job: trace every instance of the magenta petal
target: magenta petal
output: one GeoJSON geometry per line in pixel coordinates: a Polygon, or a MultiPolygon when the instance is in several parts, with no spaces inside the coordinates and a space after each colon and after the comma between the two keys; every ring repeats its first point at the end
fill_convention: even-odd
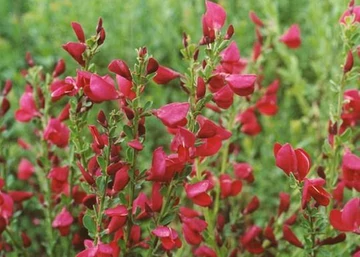
{"type": "Polygon", "coordinates": [[[206,12],[204,16],[204,18],[206,22],[207,25],[212,29],[218,30],[222,28],[225,22],[226,18],[226,13],[224,9],[221,6],[210,1],[206,1],[206,12]]]}
{"type": "Polygon", "coordinates": [[[86,87],[84,87],[84,92],[92,101],[97,102],[101,102],[110,100],[114,100],[119,98],[119,94],[115,88],[114,85],[110,84],[104,79],[96,74],[92,74],[90,80],[90,85],[86,87]]]}
{"type": "Polygon", "coordinates": [[[178,126],[182,126],[186,125],[187,122],[186,117],[190,107],[190,104],[186,102],[184,103],[180,103],[174,102],[176,103],[171,103],[164,106],[159,109],[154,111],[155,116],[161,120],[164,125],[172,128],[176,128],[178,126]]]}
{"type": "Polygon", "coordinates": [[[253,93],[254,92],[255,84],[257,77],[256,75],[251,74],[243,75],[233,74],[225,78],[225,80],[229,83],[230,87],[234,93],[240,96],[247,96],[253,93]]]}
{"type": "Polygon", "coordinates": [[[166,84],[170,82],[172,80],[180,76],[180,73],[177,72],[169,68],[159,65],[154,78],[152,79],[158,84],[166,84]]]}

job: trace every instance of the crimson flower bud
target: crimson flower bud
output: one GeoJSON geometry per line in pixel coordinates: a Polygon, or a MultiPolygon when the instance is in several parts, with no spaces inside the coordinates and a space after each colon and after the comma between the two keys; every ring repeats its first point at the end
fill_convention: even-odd
{"type": "Polygon", "coordinates": [[[76,22],[72,22],[71,25],[76,36],[79,41],[79,42],[84,43],[85,43],[85,36],[82,26],[78,23],[76,22]]]}
{"type": "Polygon", "coordinates": [[[24,232],[22,232],[21,235],[22,241],[25,248],[29,247],[30,245],[31,247],[31,242],[32,244],[31,240],[28,235],[24,232]]]}
{"type": "Polygon", "coordinates": [[[90,125],[88,126],[91,133],[96,144],[97,148],[101,149],[103,148],[105,144],[104,141],[96,127],[94,125],[90,125]]]}
{"type": "Polygon", "coordinates": [[[143,145],[142,144],[138,139],[133,139],[135,140],[130,140],[132,141],[128,142],[128,146],[138,151],[141,151],[143,149],[143,145]]]}
{"type": "Polygon", "coordinates": [[[99,33],[103,27],[102,28],[102,24],[103,22],[101,17],[99,17],[98,23],[96,29],[96,33],[99,33]]]}
{"type": "Polygon", "coordinates": [[[289,210],[290,202],[290,195],[286,193],[280,192],[279,196],[280,198],[280,202],[278,212],[278,216],[280,216],[283,212],[287,212],[288,208],[289,210]]]}
{"type": "Polygon", "coordinates": [[[193,57],[194,61],[197,61],[198,60],[199,50],[200,49],[196,49],[196,51],[194,53],[193,57]]]}
{"type": "Polygon", "coordinates": [[[203,78],[199,77],[198,77],[197,81],[196,94],[197,99],[200,99],[204,97],[206,92],[206,86],[204,81],[203,78]]]}
{"type": "Polygon", "coordinates": [[[171,69],[164,66],[159,65],[155,76],[153,79],[157,84],[166,84],[175,79],[179,77],[180,77],[180,73],[177,72],[171,69]]]}
{"type": "Polygon", "coordinates": [[[102,45],[105,40],[106,36],[105,30],[102,28],[98,34],[98,38],[97,43],[99,46],[102,45]]]}
{"type": "Polygon", "coordinates": [[[97,116],[97,120],[100,125],[105,128],[109,127],[108,126],[108,124],[106,116],[103,110],[100,110],[97,116]]]}
{"type": "Polygon", "coordinates": [[[53,72],[52,76],[54,77],[58,77],[59,75],[63,74],[63,73],[65,70],[65,63],[63,59],[60,59],[57,63],[53,72]]]}
{"type": "Polygon", "coordinates": [[[141,47],[138,51],[138,57],[140,58],[144,58],[147,53],[147,48],[145,47],[141,47]]]}
{"type": "Polygon", "coordinates": [[[351,71],[352,68],[354,63],[353,55],[351,50],[349,50],[343,69],[344,73],[346,73],[350,71],[351,71]]]}
{"type": "Polygon", "coordinates": [[[288,225],[283,225],[283,233],[284,239],[290,243],[291,244],[300,248],[303,248],[303,244],[301,243],[297,237],[292,231],[288,225]]]}
{"type": "Polygon", "coordinates": [[[127,64],[124,61],[120,60],[116,59],[118,60],[114,60],[109,64],[108,68],[109,70],[110,71],[119,75],[125,78],[130,81],[132,81],[132,78],[131,73],[129,69],[127,64]]]}
{"type": "Polygon", "coordinates": [[[159,67],[159,65],[157,61],[153,58],[151,58],[153,57],[149,58],[148,63],[146,69],[146,75],[151,74],[157,71],[159,67]]]}
{"type": "Polygon", "coordinates": [[[4,95],[2,96],[7,96],[7,95],[10,91],[12,88],[12,81],[8,79],[9,80],[6,80],[4,88],[2,94],[4,95]]]}
{"type": "Polygon", "coordinates": [[[184,31],[182,41],[184,47],[187,48],[188,46],[188,36],[184,31]]]}
{"type": "Polygon", "coordinates": [[[316,243],[319,245],[332,245],[345,241],[346,237],[346,234],[344,233],[340,233],[340,234],[334,237],[328,237],[323,240],[322,240],[316,243]]]}
{"type": "Polygon", "coordinates": [[[30,52],[26,52],[25,59],[28,65],[28,66],[32,67],[36,64],[35,63],[30,52]]]}
{"type": "Polygon", "coordinates": [[[85,44],[80,42],[69,42],[63,45],[62,44],[63,49],[69,53],[73,58],[75,60],[82,66],[84,67],[85,65],[85,61],[82,56],[86,49],[87,48],[85,44]]]}
{"type": "Polygon", "coordinates": [[[254,196],[251,200],[249,204],[247,205],[243,211],[243,213],[244,215],[252,213],[258,209],[260,205],[260,202],[257,196],[254,196]]]}
{"type": "Polygon", "coordinates": [[[92,194],[85,196],[82,201],[82,202],[88,209],[93,210],[93,207],[96,203],[96,196],[95,194],[92,194]]]}
{"type": "Polygon", "coordinates": [[[224,39],[229,40],[230,40],[234,33],[234,29],[233,25],[230,24],[228,28],[225,36],[224,39]]]}
{"type": "Polygon", "coordinates": [[[249,16],[251,20],[256,26],[263,27],[264,25],[263,21],[258,17],[254,11],[250,11],[249,14],[249,16]]]}

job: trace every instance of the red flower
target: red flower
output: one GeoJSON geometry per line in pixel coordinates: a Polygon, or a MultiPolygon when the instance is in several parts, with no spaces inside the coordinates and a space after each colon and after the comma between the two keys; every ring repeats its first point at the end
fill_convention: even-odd
{"type": "Polygon", "coordinates": [[[240,237],[240,242],[247,251],[253,254],[260,254],[264,252],[264,249],[260,240],[260,236],[262,232],[262,230],[261,228],[254,225],[255,226],[252,226],[246,231],[244,235],[240,237]]]}
{"type": "Polygon", "coordinates": [[[115,246],[111,244],[106,244],[99,242],[95,247],[93,242],[89,240],[85,240],[84,243],[86,249],[76,255],[76,257],[114,257],[118,255],[115,255],[117,246],[115,246]]]}
{"type": "Polygon", "coordinates": [[[197,135],[197,138],[209,138],[213,137],[217,135],[223,140],[229,139],[231,137],[232,133],[228,131],[224,128],[216,124],[210,120],[204,117],[205,116],[198,115],[196,119],[199,125],[199,130],[196,135],[197,135]]]}
{"type": "Polygon", "coordinates": [[[349,16],[354,15],[354,21],[353,19],[354,24],[356,22],[360,22],[360,6],[355,6],[352,11],[352,14],[349,9],[344,12],[341,17],[339,21],[340,23],[345,24],[345,18],[347,18],[349,16]]]}
{"type": "Polygon", "coordinates": [[[68,181],[69,167],[65,166],[66,167],[56,167],[51,169],[48,176],[51,180],[51,187],[52,191],[56,193],[60,193],[67,189],[68,185],[68,181]]]}
{"type": "Polygon", "coordinates": [[[203,245],[199,247],[193,252],[194,256],[199,257],[218,257],[215,251],[211,248],[205,245],[203,245]]]}
{"type": "Polygon", "coordinates": [[[57,62],[52,75],[54,78],[59,76],[64,73],[65,69],[65,61],[62,59],[61,59],[57,62]]]}
{"type": "Polygon", "coordinates": [[[147,173],[148,174],[147,179],[147,180],[161,182],[170,182],[175,174],[172,172],[167,172],[166,161],[167,163],[167,156],[165,152],[163,151],[162,147],[159,147],[153,152],[152,165],[150,169],[147,173]]]}
{"type": "Polygon", "coordinates": [[[183,162],[190,161],[191,149],[192,151],[195,144],[195,142],[196,138],[194,134],[188,130],[181,127],[180,126],[176,134],[171,143],[170,147],[172,151],[177,152],[179,160],[183,162]]]}
{"type": "Polygon", "coordinates": [[[185,186],[185,190],[188,198],[189,198],[196,204],[203,207],[207,207],[211,205],[212,203],[212,199],[208,193],[207,195],[207,191],[211,190],[212,186],[213,187],[209,180],[204,180],[193,184],[186,184],[185,186]]]}
{"type": "Polygon", "coordinates": [[[74,219],[73,218],[71,214],[64,208],[63,208],[61,212],[57,215],[52,223],[52,226],[53,228],[57,228],[60,232],[61,236],[66,236],[69,234],[70,230],[70,226],[73,222],[74,219]]]}
{"type": "Polygon", "coordinates": [[[119,98],[119,94],[115,87],[113,82],[110,77],[100,77],[100,76],[96,74],[92,74],[90,78],[90,82],[89,85],[85,86],[84,89],[84,93],[89,97],[92,102],[99,103],[105,101],[114,100],[119,98]]]}
{"type": "Polygon", "coordinates": [[[302,208],[304,209],[309,201],[310,201],[311,197],[316,201],[317,205],[326,206],[329,204],[331,195],[323,188],[324,183],[325,185],[325,180],[320,178],[310,180],[306,178],[304,180],[304,185],[302,195],[302,208]]]}
{"type": "Polygon", "coordinates": [[[138,196],[133,202],[132,211],[133,215],[137,214],[137,216],[135,218],[139,220],[144,219],[150,217],[151,211],[152,211],[150,205],[149,201],[146,195],[142,192],[140,192],[138,196]]]}
{"type": "Polygon", "coordinates": [[[357,156],[348,151],[347,150],[343,157],[342,164],[343,180],[346,186],[351,189],[353,188],[359,192],[360,192],[360,157],[357,156]]]}
{"type": "Polygon", "coordinates": [[[216,68],[216,72],[222,73],[220,72],[223,72],[229,74],[239,74],[243,71],[247,64],[247,62],[245,59],[241,59],[240,52],[237,46],[235,41],[234,41],[230,43],[230,44],[227,48],[220,53],[221,60],[220,64],[222,64],[216,68]]]}
{"type": "Polygon", "coordinates": [[[111,219],[107,227],[108,232],[109,234],[114,232],[118,230],[122,227],[123,227],[126,222],[128,213],[126,206],[122,205],[115,206],[117,207],[107,209],[104,213],[108,216],[112,218],[111,219]]]}
{"type": "Polygon", "coordinates": [[[57,119],[53,118],[51,118],[44,132],[44,139],[57,146],[61,148],[63,148],[67,146],[69,141],[69,136],[70,132],[66,125],[62,123],[57,119]]]}
{"type": "Polygon", "coordinates": [[[309,156],[304,150],[299,148],[294,150],[292,146],[287,143],[284,145],[277,143],[274,146],[274,153],[276,161],[276,165],[284,171],[288,175],[292,172],[298,181],[302,181],[308,173],[311,165],[309,156]]]}
{"type": "Polygon", "coordinates": [[[184,236],[186,242],[192,245],[197,245],[201,243],[203,239],[202,235],[201,237],[201,232],[203,232],[207,227],[207,223],[203,220],[199,218],[198,217],[198,213],[197,213],[192,210],[184,208],[180,208],[180,213],[181,221],[183,225],[182,228],[184,236]]]}
{"type": "Polygon", "coordinates": [[[26,159],[24,158],[22,158],[19,164],[18,169],[17,178],[21,180],[27,180],[31,177],[35,170],[35,169],[32,163],[26,159]]]}
{"type": "Polygon", "coordinates": [[[280,198],[280,202],[278,212],[278,216],[280,216],[283,212],[287,212],[290,206],[290,195],[286,193],[280,192],[279,196],[280,198]]]}
{"type": "Polygon", "coordinates": [[[330,213],[330,222],[332,226],[336,229],[340,231],[347,232],[353,232],[359,234],[360,234],[360,198],[353,198],[345,204],[344,208],[341,210],[332,210],[330,213]]]}
{"type": "Polygon", "coordinates": [[[113,60],[109,65],[108,67],[109,71],[113,72],[128,80],[128,81],[132,81],[132,76],[130,70],[125,62],[121,60],[113,60]]]}
{"type": "Polygon", "coordinates": [[[341,115],[342,121],[343,119],[343,123],[341,126],[340,133],[345,130],[348,126],[355,126],[360,119],[360,91],[359,91],[355,89],[350,89],[345,91],[344,96],[344,100],[343,111],[341,115]]]}
{"type": "Polygon", "coordinates": [[[129,166],[126,165],[117,171],[116,172],[112,189],[114,193],[116,193],[122,191],[128,183],[130,179],[128,174],[129,166]]]}
{"type": "Polygon", "coordinates": [[[79,89],[76,84],[73,78],[69,77],[68,77],[64,80],[56,80],[51,84],[50,88],[52,92],[51,96],[53,101],[59,100],[60,99],[65,95],[73,96],[74,95],[78,92],[79,89]]]}
{"type": "Polygon", "coordinates": [[[80,24],[76,22],[72,22],[71,25],[73,30],[76,35],[76,36],[79,41],[80,42],[85,43],[85,35],[82,27],[81,24],[80,24]]]}
{"type": "Polygon", "coordinates": [[[217,32],[220,31],[224,24],[226,19],[226,12],[221,6],[210,1],[206,1],[206,12],[203,16],[202,18],[203,34],[203,39],[200,41],[204,44],[212,43],[215,39],[217,32]]]}
{"type": "Polygon", "coordinates": [[[171,128],[175,128],[179,126],[184,126],[188,123],[186,117],[190,107],[190,104],[186,102],[182,103],[174,102],[176,103],[171,103],[161,107],[160,109],[154,110],[154,114],[157,118],[161,120],[164,125],[171,128]]]}
{"type": "Polygon", "coordinates": [[[251,166],[247,163],[234,163],[233,166],[235,176],[239,178],[240,179],[247,181],[248,183],[252,183],[254,181],[253,170],[251,166]]]}
{"type": "Polygon", "coordinates": [[[221,174],[220,177],[220,181],[221,197],[224,198],[231,196],[235,196],[239,194],[240,193],[242,188],[242,184],[240,180],[232,180],[230,176],[227,174],[221,174]]]}
{"type": "Polygon", "coordinates": [[[160,240],[162,244],[162,247],[166,250],[172,250],[176,248],[180,248],[182,244],[180,239],[178,236],[177,232],[173,229],[168,227],[163,226],[159,226],[153,230],[152,233],[154,235],[161,239],[160,240]]]}
{"type": "Polygon", "coordinates": [[[213,94],[213,100],[219,108],[226,109],[228,109],[233,103],[233,97],[234,93],[233,92],[228,85],[226,85],[219,90],[213,94]]]}
{"type": "Polygon", "coordinates": [[[258,121],[253,108],[248,108],[248,109],[241,113],[237,116],[237,121],[241,123],[242,124],[241,128],[241,132],[242,132],[248,135],[254,136],[260,133],[262,129],[258,121]]]}
{"type": "Polygon", "coordinates": [[[40,114],[37,109],[35,101],[32,92],[26,92],[21,96],[20,101],[20,107],[15,113],[15,117],[17,121],[23,122],[27,122],[31,120],[33,118],[40,115],[40,114]]]}
{"type": "Polygon", "coordinates": [[[32,192],[20,191],[8,191],[8,195],[12,198],[14,203],[20,203],[31,198],[34,194],[32,192]]]}
{"type": "Polygon", "coordinates": [[[241,75],[237,74],[228,75],[225,79],[228,83],[232,91],[236,94],[240,96],[247,96],[253,93],[254,91],[255,83],[257,78],[256,75],[251,74],[241,75]]]}
{"type": "Polygon", "coordinates": [[[159,65],[155,75],[153,79],[155,83],[160,84],[166,84],[170,82],[170,81],[179,77],[180,77],[180,73],[177,72],[169,68],[159,65]]]}
{"type": "Polygon", "coordinates": [[[138,151],[141,151],[143,149],[143,145],[142,144],[138,139],[133,139],[135,140],[132,140],[128,142],[128,146],[138,151]]]}
{"type": "Polygon", "coordinates": [[[296,48],[300,47],[301,43],[300,30],[299,25],[295,24],[294,24],[280,37],[280,41],[284,43],[288,48],[296,49],[296,48]]]}
{"type": "Polygon", "coordinates": [[[260,27],[263,27],[264,25],[264,24],[260,18],[258,17],[254,11],[250,11],[249,14],[249,16],[252,22],[256,25],[260,27]]]}
{"type": "Polygon", "coordinates": [[[284,239],[290,243],[291,244],[300,248],[303,248],[303,245],[292,231],[288,225],[283,225],[283,229],[282,227],[284,239]]]}
{"type": "Polygon", "coordinates": [[[0,192],[0,217],[4,219],[7,225],[7,222],[8,224],[10,218],[12,217],[13,213],[14,202],[10,196],[2,192],[0,192]]]}
{"type": "Polygon", "coordinates": [[[151,201],[150,206],[153,212],[161,212],[163,201],[163,197],[160,191],[161,187],[161,183],[159,182],[154,182],[152,188],[151,201]]]}
{"type": "Polygon", "coordinates": [[[85,65],[85,61],[82,56],[86,49],[86,44],[77,42],[68,42],[62,46],[64,50],[68,52],[73,58],[75,60],[82,66],[84,67],[85,65]]]}
{"type": "Polygon", "coordinates": [[[258,197],[256,196],[254,196],[245,208],[244,207],[243,214],[246,215],[252,213],[258,209],[260,205],[260,202],[258,197]]]}
{"type": "Polygon", "coordinates": [[[201,140],[202,144],[200,146],[196,147],[196,156],[202,156],[202,157],[215,155],[220,149],[222,145],[222,138],[218,135],[215,136],[210,138],[203,139],[201,140]]]}

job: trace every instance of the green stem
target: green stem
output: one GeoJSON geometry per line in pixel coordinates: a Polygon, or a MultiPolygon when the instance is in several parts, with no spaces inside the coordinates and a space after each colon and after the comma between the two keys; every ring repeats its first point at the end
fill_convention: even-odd
{"type": "Polygon", "coordinates": [[[336,127],[336,131],[337,133],[334,137],[334,141],[332,151],[332,157],[330,161],[329,170],[330,176],[329,176],[332,180],[329,186],[332,187],[336,183],[338,176],[338,169],[340,158],[341,160],[340,153],[340,146],[337,139],[340,136],[339,133],[340,128],[341,124],[341,115],[343,103],[343,97],[345,89],[346,81],[347,77],[347,73],[344,73],[342,76],[339,87],[339,91],[337,97],[337,104],[334,116],[334,123],[336,127]]]}

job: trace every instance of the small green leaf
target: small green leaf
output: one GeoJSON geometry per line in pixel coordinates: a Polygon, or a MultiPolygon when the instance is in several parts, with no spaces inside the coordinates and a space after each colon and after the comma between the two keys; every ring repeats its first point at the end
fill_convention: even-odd
{"type": "Polygon", "coordinates": [[[349,128],[347,128],[340,136],[341,142],[343,143],[347,142],[351,139],[352,135],[352,130],[349,128]]]}
{"type": "Polygon", "coordinates": [[[95,234],[96,232],[96,224],[92,217],[91,217],[88,213],[84,215],[83,219],[83,223],[84,227],[88,230],[90,236],[95,234]]]}
{"type": "Polygon", "coordinates": [[[98,156],[97,159],[97,161],[102,171],[105,172],[107,168],[106,160],[105,160],[103,156],[98,156]]]}
{"type": "Polygon", "coordinates": [[[134,137],[133,134],[132,129],[129,127],[131,126],[125,125],[123,126],[123,130],[125,134],[128,138],[132,138],[134,137]]]}
{"type": "Polygon", "coordinates": [[[169,213],[163,217],[160,221],[160,224],[163,225],[167,225],[173,221],[176,215],[175,213],[169,213]]]}

